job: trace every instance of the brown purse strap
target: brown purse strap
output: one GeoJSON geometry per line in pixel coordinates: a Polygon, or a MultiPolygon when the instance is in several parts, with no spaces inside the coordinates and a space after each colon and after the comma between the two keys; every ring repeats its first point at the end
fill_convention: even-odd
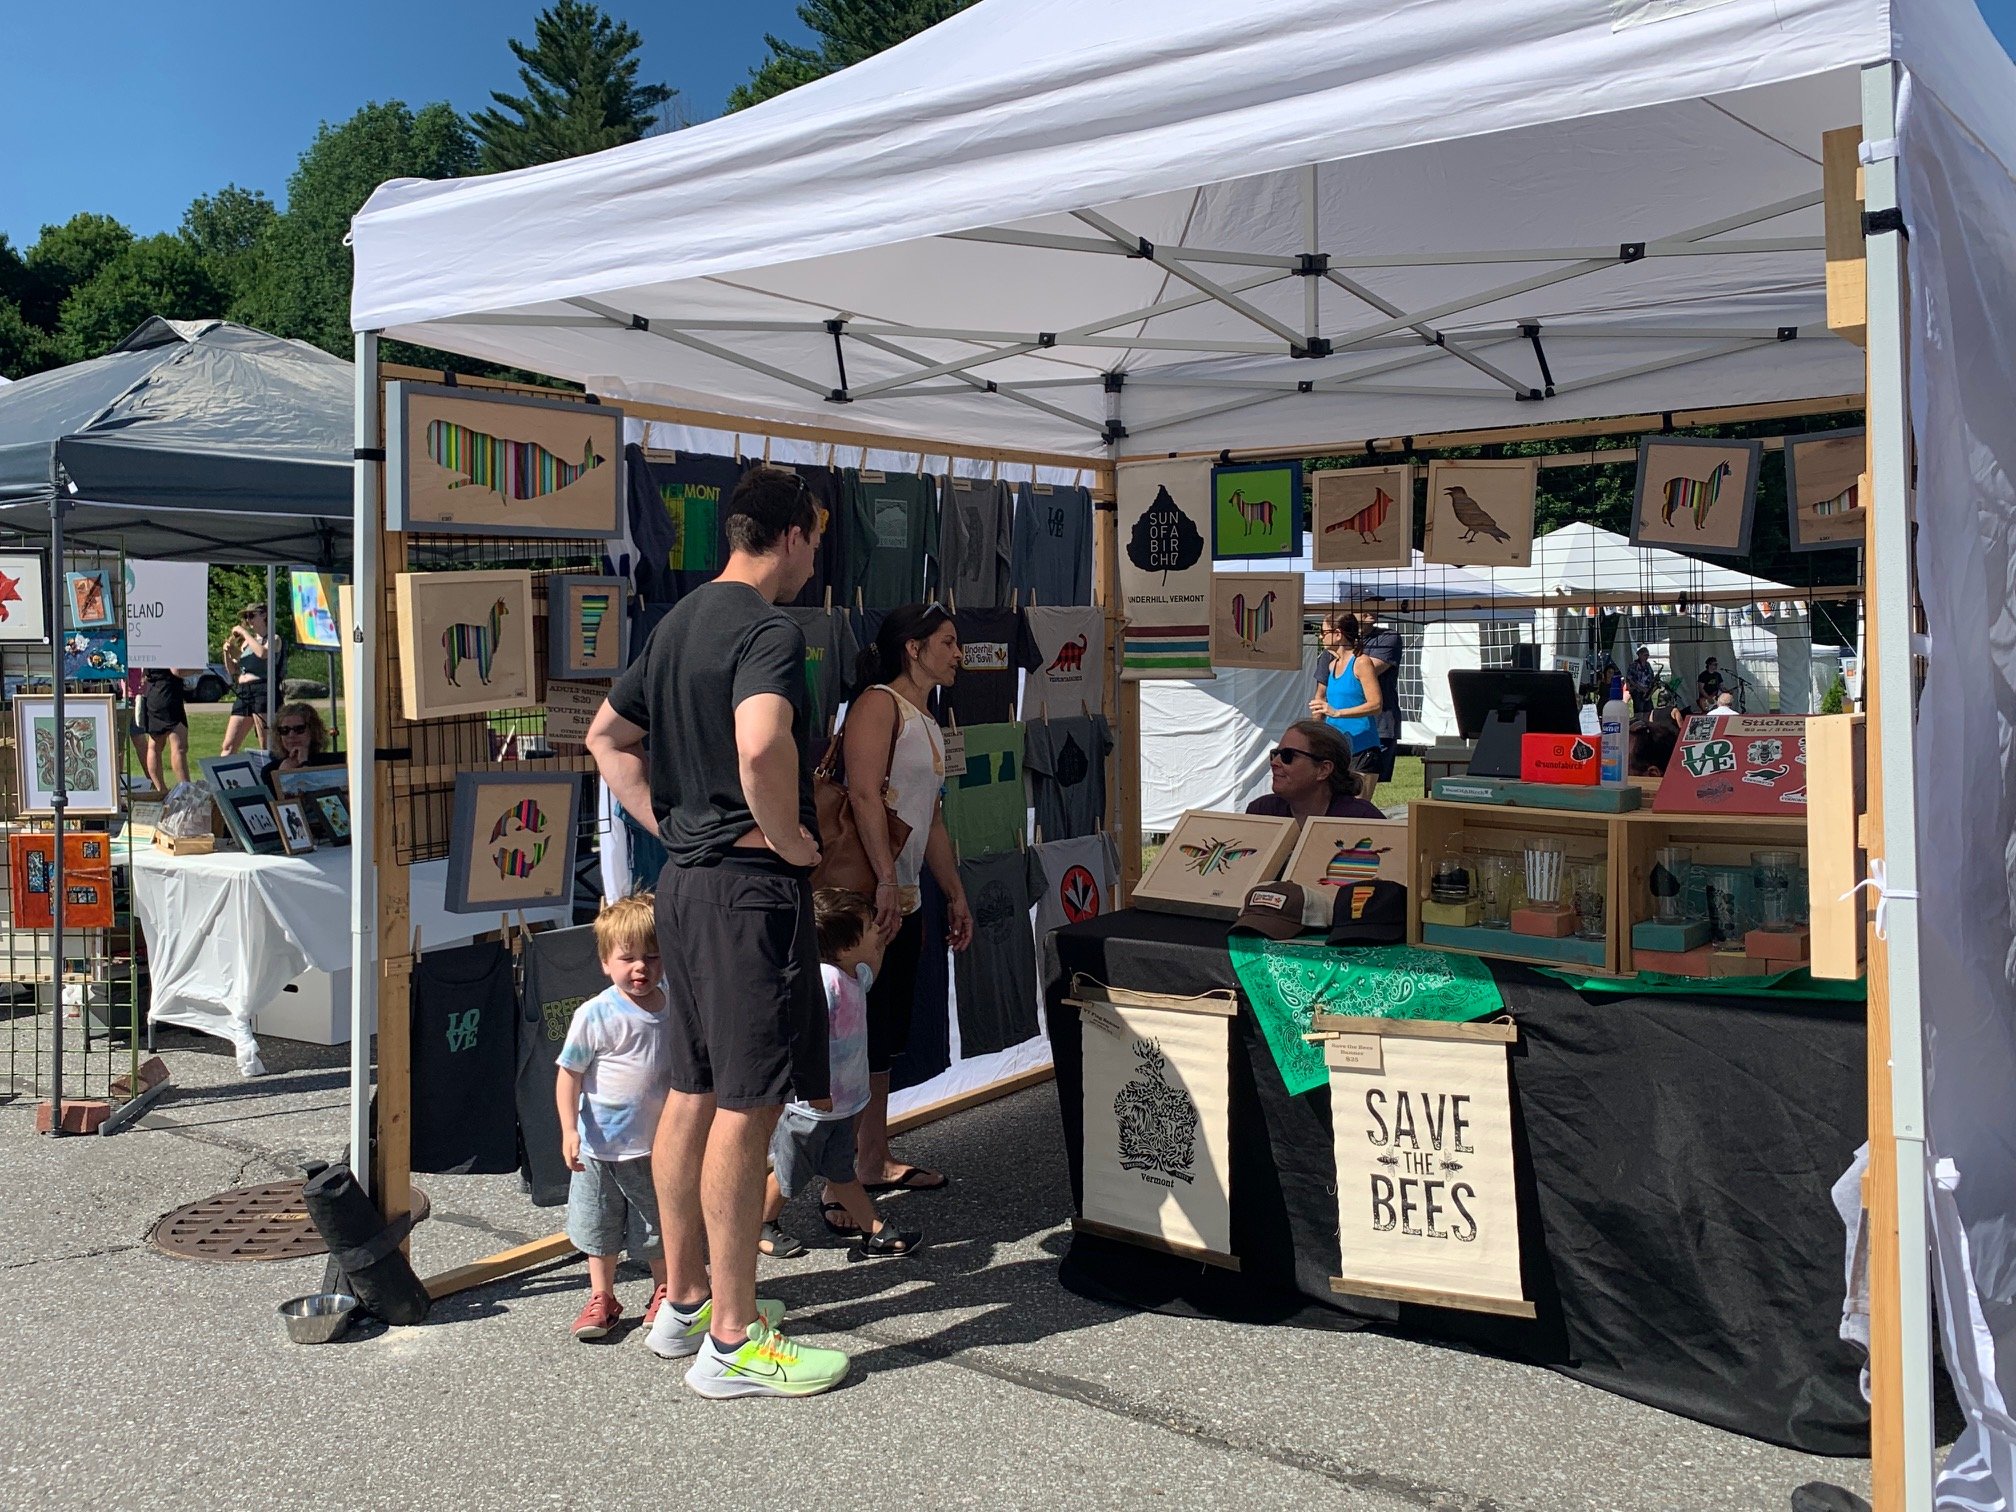
{"type": "MultiPolygon", "coordinates": [[[[881,785],[885,798],[893,769],[893,761],[905,721],[904,700],[892,689],[883,684],[880,690],[889,692],[892,700],[893,725],[884,777],[881,785]]],[[[841,756],[845,735],[844,724],[841,730],[830,743],[825,757],[815,772],[815,776],[823,776],[845,788],[846,782],[841,756]]]]}

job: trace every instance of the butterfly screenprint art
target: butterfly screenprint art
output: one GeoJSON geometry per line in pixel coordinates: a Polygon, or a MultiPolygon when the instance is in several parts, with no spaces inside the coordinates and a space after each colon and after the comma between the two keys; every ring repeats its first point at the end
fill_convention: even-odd
{"type": "Polygon", "coordinates": [[[1152,910],[1228,918],[1236,917],[1250,888],[1277,878],[1296,840],[1297,823],[1291,818],[1193,810],[1182,816],[1133,893],[1134,904],[1152,910]]]}

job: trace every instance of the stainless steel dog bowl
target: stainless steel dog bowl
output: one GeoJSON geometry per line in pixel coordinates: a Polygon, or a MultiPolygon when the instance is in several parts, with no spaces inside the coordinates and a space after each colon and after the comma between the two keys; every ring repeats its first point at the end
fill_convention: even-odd
{"type": "Polygon", "coordinates": [[[317,1293],[294,1298],[280,1304],[277,1310],[292,1341],[301,1344],[320,1344],[333,1341],[346,1329],[358,1305],[356,1297],[341,1293],[317,1293]]]}

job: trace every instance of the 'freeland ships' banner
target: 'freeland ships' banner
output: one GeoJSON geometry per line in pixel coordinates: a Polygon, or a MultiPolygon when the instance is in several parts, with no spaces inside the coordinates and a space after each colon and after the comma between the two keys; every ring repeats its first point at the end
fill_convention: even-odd
{"type": "Polygon", "coordinates": [[[1127,618],[1123,646],[1123,680],[1212,678],[1210,648],[1211,555],[1209,549],[1212,463],[1207,460],[1129,464],[1118,468],[1116,491],[1120,582],[1127,618]]]}

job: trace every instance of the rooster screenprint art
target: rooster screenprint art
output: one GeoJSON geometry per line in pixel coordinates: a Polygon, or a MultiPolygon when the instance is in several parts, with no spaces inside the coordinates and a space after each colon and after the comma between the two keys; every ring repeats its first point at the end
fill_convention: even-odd
{"type": "Polygon", "coordinates": [[[1526,566],[1531,564],[1537,470],[1536,458],[1431,461],[1428,473],[1424,559],[1430,563],[1460,566],[1526,566]]]}
{"type": "Polygon", "coordinates": [[[1299,573],[1264,573],[1230,572],[1212,575],[1211,661],[1214,667],[1237,667],[1289,671],[1301,669],[1304,576],[1299,573]]]}

